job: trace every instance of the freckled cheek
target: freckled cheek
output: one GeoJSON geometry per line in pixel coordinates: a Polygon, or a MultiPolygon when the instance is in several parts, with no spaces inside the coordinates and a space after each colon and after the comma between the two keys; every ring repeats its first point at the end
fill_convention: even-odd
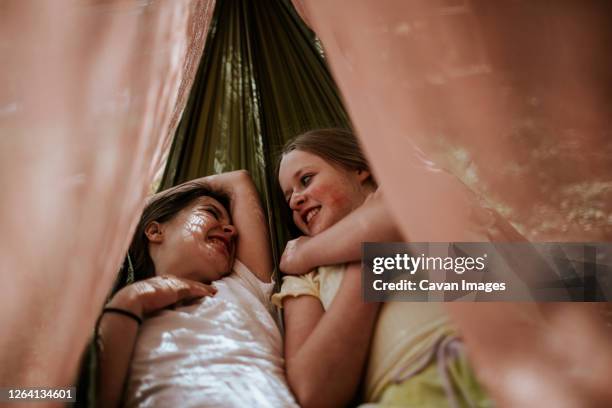
{"type": "Polygon", "coordinates": [[[218,248],[215,243],[208,241],[204,241],[200,240],[198,243],[198,247],[199,253],[204,255],[205,257],[209,257],[212,259],[221,256],[225,258],[231,258],[235,251],[235,247],[232,247],[229,252],[229,257],[226,256],[220,252],[219,252],[218,248]]]}
{"type": "Polygon", "coordinates": [[[200,232],[197,228],[185,228],[182,232],[181,236],[181,240],[186,244],[196,248],[200,248],[205,244],[203,241],[202,236],[200,232]]]}
{"type": "Polygon", "coordinates": [[[217,251],[213,247],[211,243],[203,242],[198,243],[198,247],[199,245],[198,252],[202,255],[203,255],[208,258],[213,256],[216,255],[217,251]]]}
{"type": "Polygon", "coordinates": [[[349,193],[343,188],[339,188],[338,184],[330,185],[324,184],[319,186],[313,187],[311,194],[313,198],[335,213],[336,212],[344,212],[346,209],[351,207],[351,198],[349,193]]]}
{"type": "Polygon", "coordinates": [[[342,208],[344,208],[350,206],[351,201],[349,196],[343,192],[339,192],[337,191],[330,194],[330,202],[337,207],[342,208]]]}
{"type": "Polygon", "coordinates": [[[195,241],[203,241],[206,234],[206,219],[200,216],[196,215],[191,215],[184,224],[182,234],[185,239],[195,241]]]}

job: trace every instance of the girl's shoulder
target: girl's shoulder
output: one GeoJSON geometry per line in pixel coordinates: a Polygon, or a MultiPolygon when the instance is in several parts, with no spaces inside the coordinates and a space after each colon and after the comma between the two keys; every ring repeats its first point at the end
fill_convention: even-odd
{"type": "Polygon", "coordinates": [[[326,310],[330,305],[339,287],[346,269],[347,264],[340,264],[336,265],[321,266],[306,274],[302,275],[288,275],[284,276],[280,291],[272,296],[272,303],[277,307],[282,308],[282,302],[284,298],[289,296],[294,297],[302,296],[306,295],[315,297],[319,299],[326,310]]]}
{"type": "Polygon", "coordinates": [[[236,258],[231,272],[229,276],[239,282],[247,289],[255,294],[266,305],[276,283],[273,279],[269,282],[264,282],[259,279],[246,265],[236,258]]]}

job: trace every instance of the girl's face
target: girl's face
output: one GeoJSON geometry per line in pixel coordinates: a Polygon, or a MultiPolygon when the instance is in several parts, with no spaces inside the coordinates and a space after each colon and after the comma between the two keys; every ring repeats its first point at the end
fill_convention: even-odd
{"type": "Polygon", "coordinates": [[[293,150],[282,157],[279,172],[279,180],[285,199],[292,211],[294,224],[306,235],[314,236],[333,225],[362,204],[369,192],[364,184],[370,175],[368,171],[358,170],[350,171],[328,162],[316,155],[305,151],[293,150]]]}
{"type": "Polygon", "coordinates": [[[194,200],[191,204],[184,208],[170,220],[162,224],[152,225],[151,230],[157,228],[158,235],[148,235],[151,231],[147,227],[147,235],[151,245],[158,243],[157,252],[158,256],[162,257],[169,273],[175,276],[203,282],[210,282],[221,278],[230,271],[234,260],[236,230],[231,224],[230,217],[226,209],[217,201],[211,197],[203,196],[194,200]]]}

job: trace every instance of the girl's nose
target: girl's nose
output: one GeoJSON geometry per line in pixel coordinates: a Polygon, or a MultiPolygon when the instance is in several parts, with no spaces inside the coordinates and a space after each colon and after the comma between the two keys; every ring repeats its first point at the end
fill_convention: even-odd
{"type": "Polygon", "coordinates": [[[291,197],[291,199],[289,205],[292,210],[296,210],[297,209],[305,203],[305,198],[302,192],[294,192],[291,197]]]}
{"type": "Polygon", "coordinates": [[[228,235],[232,237],[236,235],[236,229],[233,225],[227,224],[222,227],[223,232],[228,235]]]}

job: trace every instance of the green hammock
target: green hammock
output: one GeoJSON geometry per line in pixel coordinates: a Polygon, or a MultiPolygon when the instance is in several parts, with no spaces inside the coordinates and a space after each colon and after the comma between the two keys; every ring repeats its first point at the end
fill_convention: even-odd
{"type": "MultiPolygon", "coordinates": [[[[321,49],[314,35],[304,24],[288,1],[271,0],[264,3],[247,0],[218,0],[199,69],[186,107],[176,133],[160,187],[164,189],[201,176],[239,169],[248,169],[257,186],[268,216],[274,261],[278,265],[279,254],[290,234],[287,218],[283,216],[284,202],[277,186],[275,167],[278,153],[285,142],[302,131],[323,127],[350,127],[350,122],[344,109],[337,89],[324,61],[321,49]]],[[[77,389],[77,406],[95,406],[95,385],[91,380],[96,376],[95,349],[92,344],[86,352],[77,389]]]]}
{"type": "Polygon", "coordinates": [[[338,91],[325,63],[313,33],[307,28],[287,1],[273,0],[263,3],[246,0],[224,0],[217,3],[201,64],[187,105],[176,133],[160,188],[164,189],[188,180],[206,175],[239,169],[247,169],[255,181],[267,212],[275,263],[289,233],[286,218],[281,216],[284,204],[276,189],[277,183],[274,171],[278,152],[285,142],[302,131],[322,127],[350,127],[349,120],[342,105],[338,91]]]}

